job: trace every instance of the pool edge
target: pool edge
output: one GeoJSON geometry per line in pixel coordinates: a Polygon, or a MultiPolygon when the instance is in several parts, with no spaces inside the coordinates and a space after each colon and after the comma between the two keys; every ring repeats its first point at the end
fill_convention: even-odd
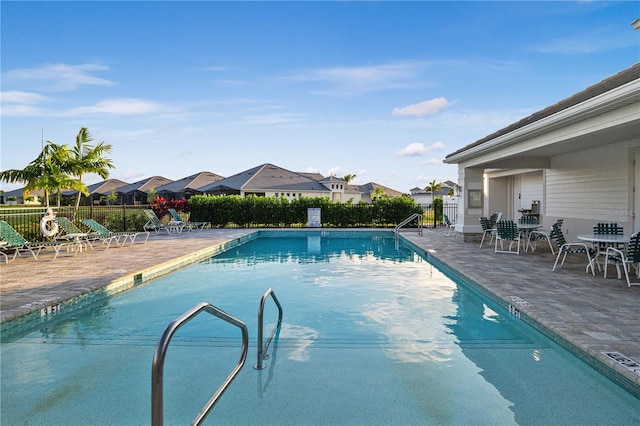
{"type": "MultiPolygon", "coordinates": [[[[517,306],[519,319],[523,321],[550,339],[600,373],[640,400],[640,377],[611,359],[605,356],[602,352],[589,350],[589,348],[584,348],[564,337],[560,331],[554,330],[553,326],[544,324],[544,319],[527,310],[527,306],[517,306]]],[[[499,296],[465,273],[450,266],[437,256],[437,252],[425,250],[404,237],[400,236],[404,244],[421,254],[436,266],[464,281],[478,291],[507,310],[513,307],[513,302],[499,296]]]]}

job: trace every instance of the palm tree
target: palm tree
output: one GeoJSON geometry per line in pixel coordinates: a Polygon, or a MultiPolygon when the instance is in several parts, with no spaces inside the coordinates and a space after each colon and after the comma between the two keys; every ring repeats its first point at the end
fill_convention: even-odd
{"type": "Polygon", "coordinates": [[[346,174],[348,175],[344,175],[342,178],[346,183],[347,185],[350,184],[351,181],[356,178],[356,175],[354,174],[346,174]]]}
{"type": "Polygon", "coordinates": [[[438,184],[436,180],[432,180],[425,188],[426,191],[430,191],[432,196],[432,205],[434,204],[435,198],[435,192],[439,191],[441,189],[441,185],[439,182],[438,184]]]}
{"type": "MultiPolygon", "coordinates": [[[[101,141],[96,147],[88,144],[94,140],[87,128],[82,127],[76,137],[75,145],[71,151],[67,167],[67,171],[81,182],[83,174],[92,173],[98,174],[101,178],[106,179],[109,175],[109,169],[115,168],[111,159],[104,158],[103,154],[111,152],[112,146],[101,141]]],[[[76,202],[72,219],[75,218],[79,205],[82,194],[88,195],[87,187],[82,184],[83,188],[72,188],[78,190],[77,195],[76,202]]]]}
{"type": "Polygon", "coordinates": [[[371,195],[372,201],[378,198],[380,198],[386,196],[384,189],[379,187],[375,187],[372,192],[371,195]]]}
{"type": "Polygon", "coordinates": [[[16,169],[10,169],[0,172],[0,179],[9,183],[21,182],[26,184],[25,189],[27,191],[38,189],[44,190],[45,196],[45,204],[48,209],[49,206],[49,195],[54,191],[58,191],[58,205],[60,204],[59,195],[61,189],[80,189],[82,185],[80,181],[72,178],[67,175],[65,171],[66,164],[69,156],[69,151],[68,147],[55,144],[48,141],[37,158],[30,163],[22,170],[16,169]]]}
{"type": "Polygon", "coordinates": [[[438,184],[436,180],[432,180],[425,188],[426,191],[430,191],[432,196],[432,201],[431,205],[433,210],[433,226],[435,229],[436,225],[437,215],[435,203],[435,193],[441,189],[441,185],[439,182],[438,184]]]}

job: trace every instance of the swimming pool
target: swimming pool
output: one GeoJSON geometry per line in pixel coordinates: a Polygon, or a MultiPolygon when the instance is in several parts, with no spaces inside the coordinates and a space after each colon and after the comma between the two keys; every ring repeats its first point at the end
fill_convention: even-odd
{"type": "MultiPolygon", "coordinates": [[[[259,238],[120,296],[97,301],[89,308],[18,336],[3,338],[1,356],[2,424],[148,424],[150,420],[150,364],[158,339],[168,323],[200,301],[207,301],[248,324],[252,341],[246,365],[208,418],[209,423],[232,424],[625,424],[639,423],[638,400],[466,285],[454,281],[388,233],[285,233],[273,232],[274,238],[259,238]],[[265,370],[255,370],[257,307],[263,292],[271,286],[284,308],[283,324],[277,339],[271,344],[265,370]]],[[[165,370],[165,424],[188,424],[235,365],[241,348],[238,330],[219,321],[198,317],[179,331],[169,349],[165,370]]],[[[275,306],[267,302],[265,331],[278,318],[275,306]]]]}

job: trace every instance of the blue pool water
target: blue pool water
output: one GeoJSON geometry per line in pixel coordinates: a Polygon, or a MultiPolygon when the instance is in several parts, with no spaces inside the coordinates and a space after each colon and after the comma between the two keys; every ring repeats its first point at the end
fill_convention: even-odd
{"type": "MultiPolygon", "coordinates": [[[[1,424],[69,424],[134,425],[150,423],[150,378],[152,357],[159,338],[167,324],[197,303],[205,300],[246,323],[250,333],[250,350],[245,367],[207,419],[208,424],[266,425],[345,424],[352,425],[501,424],[639,424],[640,401],[466,285],[454,281],[388,233],[329,233],[324,238],[318,233],[301,233],[283,238],[259,238],[119,296],[98,301],[84,311],[65,316],[18,336],[4,336],[1,348],[1,424]],[[270,347],[263,371],[252,368],[256,362],[257,311],[261,295],[272,287],[284,309],[283,325],[270,347]]],[[[240,355],[240,333],[237,328],[203,314],[180,329],[174,337],[165,362],[165,424],[188,424],[233,368],[240,355]]],[[[268,299],[265,314],[266,336],[277,319],[277,308],[268,299]]]]}

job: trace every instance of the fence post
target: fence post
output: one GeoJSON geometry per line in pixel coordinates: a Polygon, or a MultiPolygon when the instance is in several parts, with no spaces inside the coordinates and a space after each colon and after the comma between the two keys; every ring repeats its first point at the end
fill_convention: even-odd
{"type": "Polygon", "coordinates": [[[123,231],[127,231],[126,226],[126,206],[127,205],[123,204],[122,216],[123,220],[123,231]]]}

